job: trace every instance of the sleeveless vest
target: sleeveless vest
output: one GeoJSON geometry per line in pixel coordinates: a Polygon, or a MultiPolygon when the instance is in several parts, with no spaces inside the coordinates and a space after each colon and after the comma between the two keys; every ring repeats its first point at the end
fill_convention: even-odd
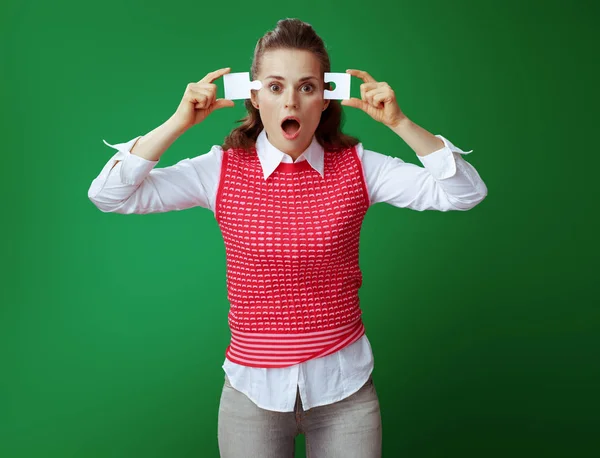
{"type": "Polygon", "coordinates": [[[215,216],[223,236],[226,254],[227,295],[230,305],[228,319],[232,337],[225,355],[230,361],[246,366],[267,368],[286,367],[333,353],[358,340],[364,333],[358,291],[362,284],[362,275],[359,265],[359,240],[361,225],[370,203],[361,162],[354,147],[324,150],[324,178],[305,160],[293,163],[282,163],[265,181],[256,148],[247,149],[231,149],[224,151],[219,186],[217,191],[215,216]]]}

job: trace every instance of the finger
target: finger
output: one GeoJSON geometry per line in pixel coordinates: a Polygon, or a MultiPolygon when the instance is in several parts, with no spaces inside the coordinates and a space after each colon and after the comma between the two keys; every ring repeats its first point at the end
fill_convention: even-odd
{"type": "Polygon", "coordinates": [[[197,102],[201,100],[206,100],[208,103],[208,105],[213,102],[216,97],[214,92],[208,89],[204,88],[198,89],[191,89],[190,94],[192,101],[197,102]]]}
{"type": "Polygon", "coordinates": [[[358,108],[366,112],[368,103],[358,98],[351,98],[349,99],[345,99],[341,101],[341,104],[345,106],[350,106],[356,108],[358,108]]]}
{"type": "Polygon", "coordinates": [[[203,98],[198,101],[198,102],[194,104],[195,109],[204,110],[209,110],[210,108],[210,104],[206,98],[203,98]]]}
{"type": "Polygon", "coordinates": [[[188,92],[193,95],[202,93],[203,94],[209,94],[212,92],[216,92],[214,89],[209,86],[205,85],[201,85],[198,83],[194,83],[188,88],[188,92]]]}
{"type": "Polygon", "coordinates": [[[223,68],[209,73],[203,78],[199,81],[197,82],[200,83],[211,83],[218,78],[225,74],[230,72],[231,68],[227,67],[228,68],[223,68]]]}
{"type": "Polygon", "coordinates": [[[199,89],[199,93],[206,94],[208,98],[209,102],[209,106],[215,102],[216,98],[216,85],[212,84],[207,88],[205,87],[199,89]]]}
{"type": "Polygon", "coordinates": [[[360,86],[360,88],[366,90],[370,90],[376,88],[380,86],[380,83],[374,82],[370,82],[372,83],[362,83],[360,86]]]}
{"type": "Polygon", "coordinates": [[[227,67],[228,68],[223,68],[209,73],[203,78],[199,81],[198,82],[198,83],[202,83],[207,82],[211,83],[218,78],[225,74],[230,72],[231,68],[227,67]]]}
{"type": "Polygon", "coordinates": [[[379,89],[375,88],[373,89],[372,89],[365,91],[364,98],[369,104],[374,106],[373,97],[377,90],[379,89]]]}
{"type": "Polygon", "coordinates": [[[388,91],[383,91],[374,95],[373,98],[374,105],[379,108],[388,103],[392,100],[391,95],[388,91]]]}
{"type": "Polygon", "coordinates": [[[214,107],[213,109],[215,110],[227,107],[234,107],[235,105],[233,101],[234,100],[224,99],[221,98],[216,100],[213,106],[214,107]]]}
{"type": "Polygon", "coordinates": [[[366,92],[368,102],[375,107],[380,108],[381,101],[385,100],[389,98],[391,94],[389,88],[385,87],[379,87],[366,92]]]}
{"type": "Polygon", "coordinates": [[[212,104],[213,96],[209,91],[203,90],[205,91],[191,91],[190,96],[190,102],[194,103],[195,108],[202,109],[206,109],[212,104]]]}
{"type": "Polygon", "coordinates": [[[190,82],[189,87],[194,90],[198,90],[206,88],[209,88],[215,91],[217,90],[217,85],[213,83],[207,82],[197,82],[195,83],[191,83],[190,82]]]}
{"type": "Polygon", "coordinates": [[[376,80],[366,72],[361,70],[351,69],[349,69],[345,71],[353,76],[355,76],[362,79],[367,83],[376,82],[376,80]]]}
{"type": "Polygon", "coordinates": [[[361,98],[365,99],[366,95],[366,93],[370,90],[374,88],[376,88],[378,83],[374,82],[370,83],[364,83],[360,85],[361,97],[361,98]]]}
{"type": "Polygon", "coordinates": [[[196,90],[202,93],[204,93],[210,96],[211,104],[212,102],[213,104],[217,97],[217,85],[213,83],[195,83],[197,84],[196,88],[198,88],[196,90]]]}
{"type": "Polygon", "coordinates": [[[194,107],[197,109],[208,109],[210,106],[209,102],[208,104],[208,99],[204,97],[200,97],[198,101],[194,103],[194,107]]]}

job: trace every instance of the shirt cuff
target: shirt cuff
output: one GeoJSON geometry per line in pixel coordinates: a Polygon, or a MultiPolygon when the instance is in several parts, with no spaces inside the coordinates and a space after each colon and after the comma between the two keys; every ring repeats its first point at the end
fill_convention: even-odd
{"type": "Polygon", "coordinates": [[[139,185],[156,165],[159,161],[151,161],[130,153],[130,151],[134,144],[142,136],[138,136],[128,142],[112,145],[103,140],[106,145],[119,151],[112,157],[110,161],[113,165],[116,160],[122,161],[120,172],[120,179],[122,184],[131,185],[139,185]]]}
{"type": "Polygon", "coordinates": [[[425,156],[417,156],[421,162],[430,172],[436,180],[442,180],[453,176],[456,172],[456,160],[454,153],[462,154],[462,155],[471,153],[474,150],[464,151],[454,145],[447,139],[441,135],[434,135],[443,141],[444,145],[442,148],[425,156]]]}

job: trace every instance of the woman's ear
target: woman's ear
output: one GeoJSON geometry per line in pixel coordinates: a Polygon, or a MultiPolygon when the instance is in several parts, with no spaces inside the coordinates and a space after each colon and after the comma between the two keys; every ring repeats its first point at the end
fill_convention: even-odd
{"type": "Polygon", "coordinates": [[[325,100],[324,106],[322,111],[324,111],[328,108],[330,101],[328,98],[327,100],[325,100]]]}
{"type": "Polygon", "coordinates": [[[257,100],[257,96],[256,91],[252,90],[251,91],[251,102],[253,106],[257,109],[259,108],[259,106],[257,100]]]}

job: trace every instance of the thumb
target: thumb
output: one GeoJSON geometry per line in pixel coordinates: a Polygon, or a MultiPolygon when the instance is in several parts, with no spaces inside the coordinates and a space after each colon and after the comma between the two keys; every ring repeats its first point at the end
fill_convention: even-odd
{"type": "Polygon", "coordinates": [[[366,103],[360,99],[356,98],[351,98],[349,99],[345,99],[341,101],[341,104],[345,106],[349,106],[363,110],[365,110],[366,106],[365,108],[366,103]]]}
{"type": "Polygon", "coordinates": [[[213,110],[215,110],[227,107],[234,107],[235,105],[233,101],[231,100],[221,98],[216,100],[214,106],[213,105],[213,110]]]}

